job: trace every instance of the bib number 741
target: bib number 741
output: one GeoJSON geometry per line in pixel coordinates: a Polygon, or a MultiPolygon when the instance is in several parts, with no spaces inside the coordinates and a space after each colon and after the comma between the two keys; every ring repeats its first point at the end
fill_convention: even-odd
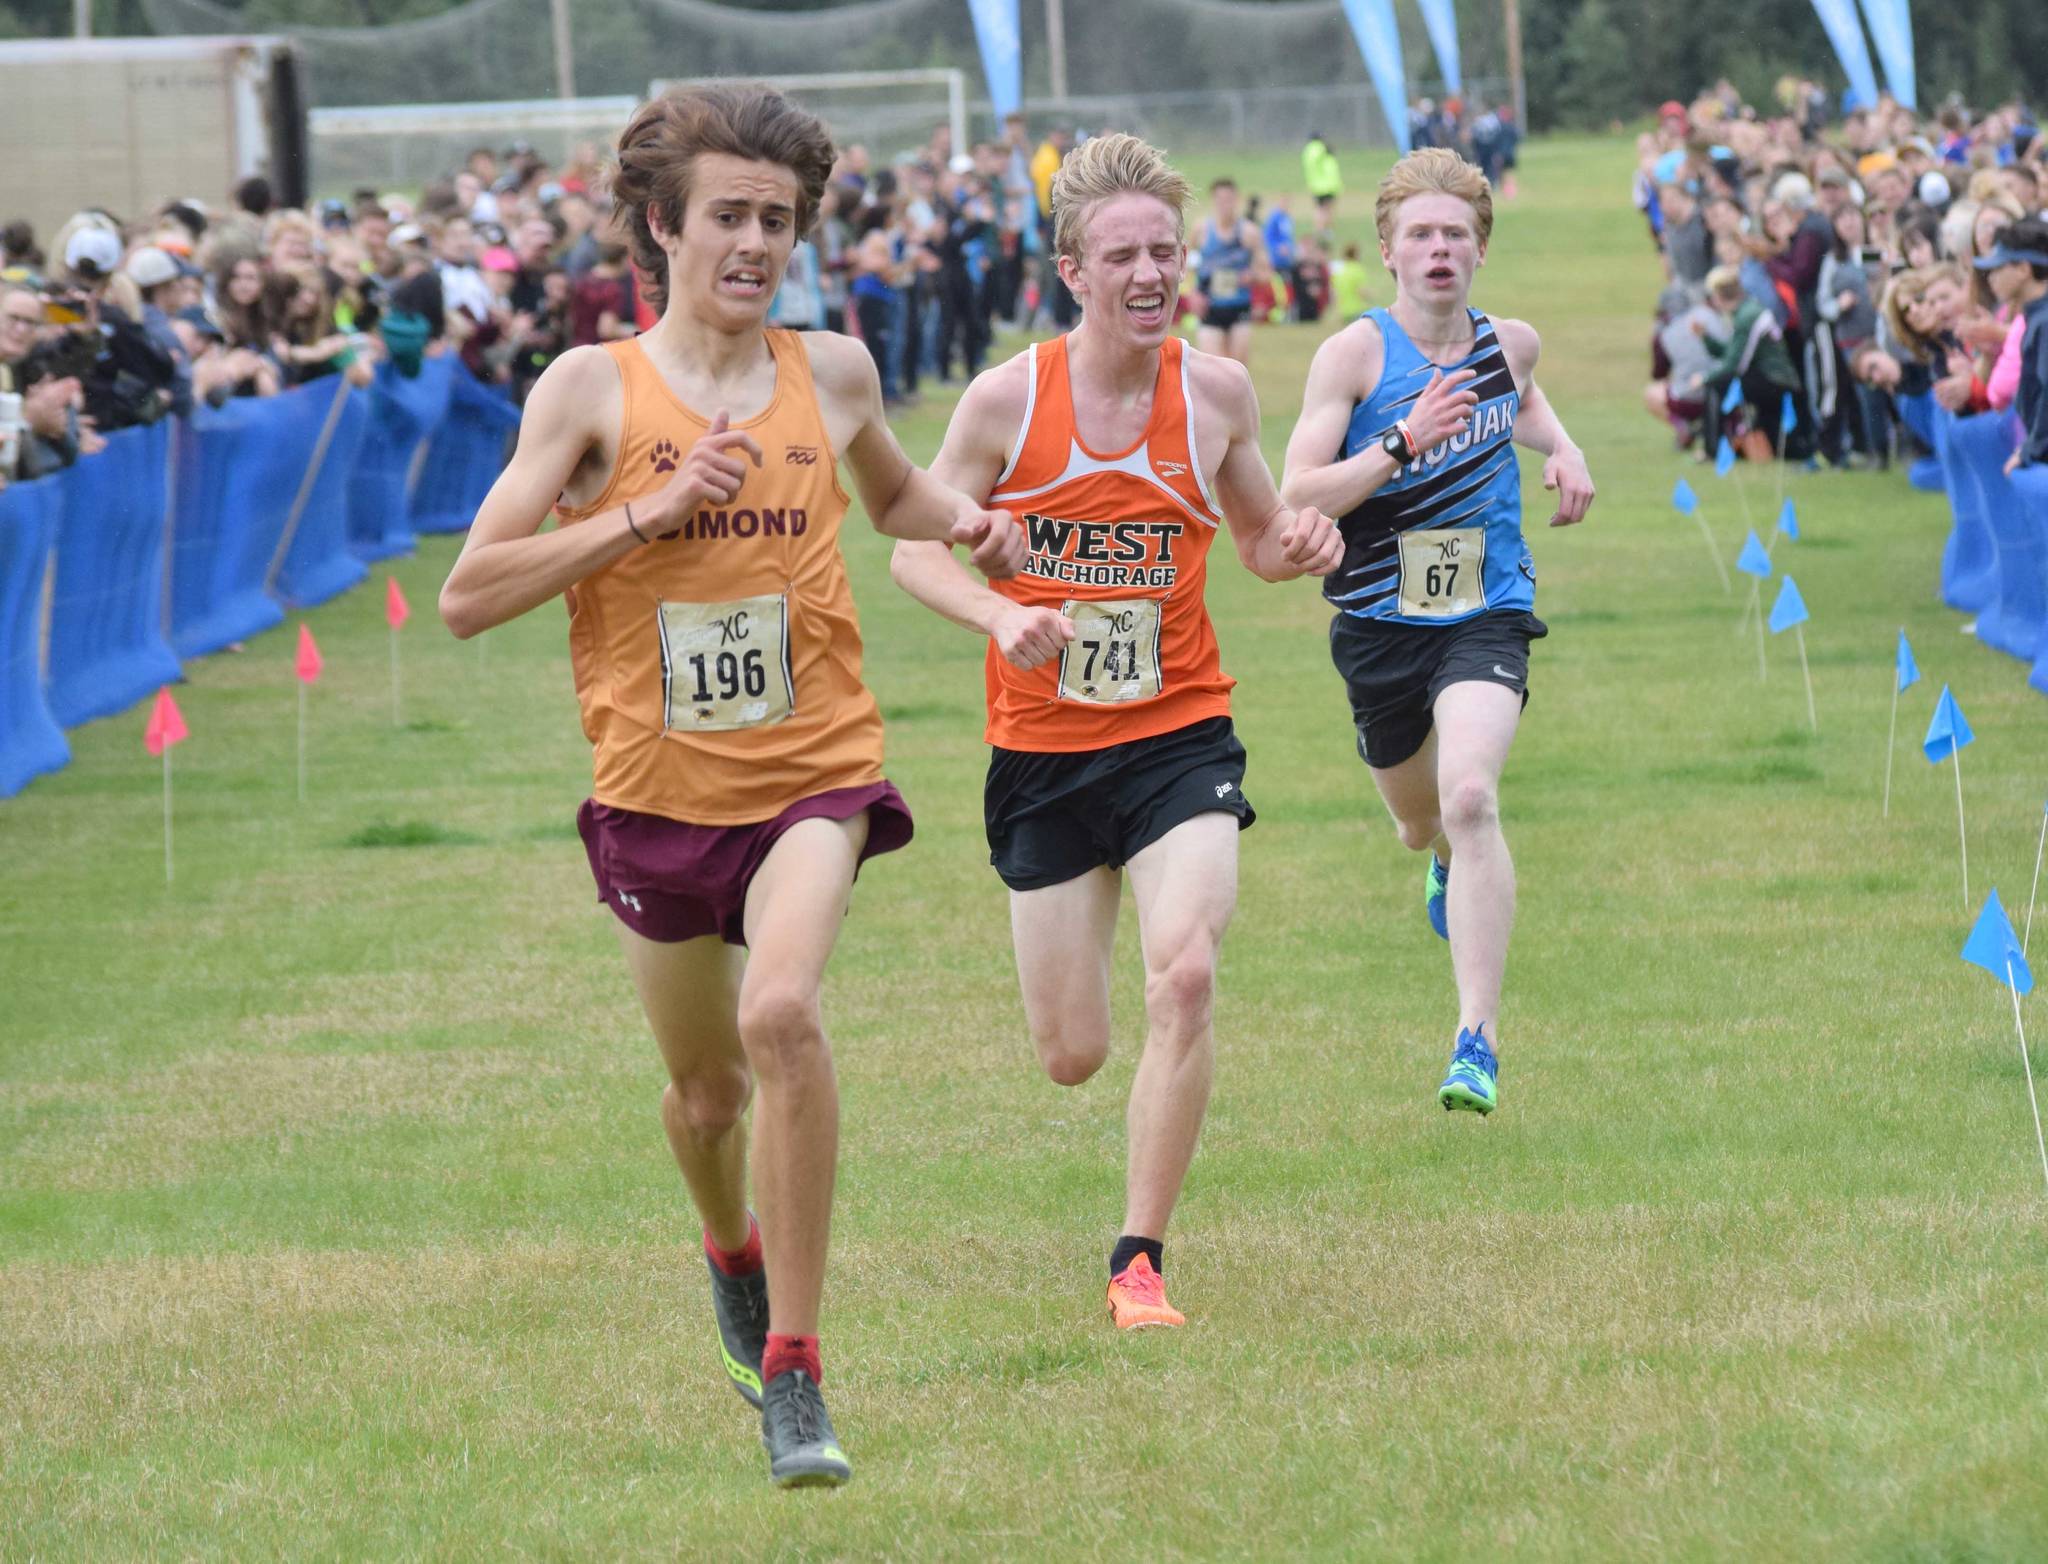
{"type": "Polygon", "coordinates": [[[1061,610],[1075,625],[1076,635],[1063,651],[1059,668],[1058,691],[1060,698],[1092,704],[1113,704],[1150,699],[1162,691],[1159,651],[1161,623],[1160,602],[1155,599],[1127,600],[1069,600],[1061,610]]]}

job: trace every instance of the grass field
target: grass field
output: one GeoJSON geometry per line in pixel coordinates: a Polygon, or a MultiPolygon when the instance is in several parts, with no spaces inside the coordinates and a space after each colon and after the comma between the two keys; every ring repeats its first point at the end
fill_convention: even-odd
{"type": "MultiPolygon", "coordinates": [[[[980,837],[979,646],[890,587],[884,541],[850,524],[848,548],[896,777],[918,813],[917,843],[865,873],[825,997],[845,1101],[825,1372],[857,1479],[835,1495],[771,1491],[751,1417],[718,1373],[690,1214],[655,1112],[662,1077],[571,824],[588,782],[558,609],[459,645],[423,612],[405,632],[405,724],[393,725],[380,591],[362,590],[310,615],[328,661],[313,703],[312,797],[295,803],[290,634],[189,670],[174,890],[161,883],[159,778],[136,712],[74,733],[75,762],[0,810],[0,1559],[237,1558],[1726,1558],[2024,1559],[2048,1556],[2047,1213],[2006,994],[1955,958],[1965,932],[1952,779],[1918,757],[1933,691],[1952,682],[1981,740],[1963,754],[1973,889],[2024,904],[2048,771],[2048,706],[1933,598],[1947,509],[1893,475],[1795,476],[1805,541],[1783,547],[1806,597],[1820,733],[1811,735],[1789,637],[1762,682],[1697,534],[1667,503],[1686,470],[1731,560],[1743,529],[1733,485],[1681,464],[1636,401],[1656,269],[1626,199],[1627,148],[1616,141],[1534,144],[1479,299],[1545,330],[1542,381],[1589,455],[1601,495],[1587,526],[1556,534],[1526,461],[1546,640],[1503,797],[1522,893],[1503,1027],[1503,1110],[1485,1122],[1435,1106],[1454,1011],[1446,955],[1356,757],[1312,585],[1263,586],[1220,554],[1211,593],[1259,810],[1220,980],[1217,1093],[1167,1257],[1186,1331],[1116,1339],[1102,1315],[1103,1255],[1121,1212],[1122,1105],[1142,1027],[1134,937],[1124,923],[1113,1063],[1077,1092],[1046,1083],[1024,1038],[1001,890],[980,837]],[[1905,697],[1891,819],[1878,814],[1895,628],[1905,626],[1928,679],[1905,697]]],[[[1269,452],[1277,467],[1315,334],[1275,327],[1256,346],[1269,452]]],[[[424,610],[454,555],[443,539],[396,571],[424,610]]],[[[946,411],[936,400],[902,425],[913,455],[933,452],[946,411]]],[[[1346,222],[1364,234],[1370,172],[1355,159],[1346,222]]],[[[1291,158],[1239,170],[1278,189],[1291,158]]]]}

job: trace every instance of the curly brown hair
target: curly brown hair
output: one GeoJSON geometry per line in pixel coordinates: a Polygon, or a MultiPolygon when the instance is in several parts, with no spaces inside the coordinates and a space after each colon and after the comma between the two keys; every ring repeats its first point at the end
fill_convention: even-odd
{"type": "Polygon", "coordinates": [[[667,232],[680,230],[698,156],[716,152],[786,167],[795,175],[799,190],[795,225],[799,238],[810,231],[836,156],[831,136],[822,121],[770,86],[721,82],[673,89],[643,104],[620,136],[609,183],[616,203],[614,220],[625,237],[653,308],[663,310],[667,301],[667,258],[650,229],[649,211],[657,211],[667,232]]]}

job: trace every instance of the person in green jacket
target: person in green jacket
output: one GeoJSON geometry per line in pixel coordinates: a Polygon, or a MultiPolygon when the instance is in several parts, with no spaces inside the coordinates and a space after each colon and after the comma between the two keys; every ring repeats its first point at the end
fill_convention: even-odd
{"type": "Polygon", "coordinates": [[[1744,288],[1738,268],[1726,265],[1714,268],[1705,279],[1710,305],[1729,322],[1724,336],[1699,328],[1715,363],[1705,378],[1703,393],[1707,408],[1704,436],[1708,454],[1716,450],[1722,433],[1722,406],[1728,386],[1740,382],[1743,400],[1751,410],[1751,428],[1764,432],[1777,447],[1785,398],[1792,399],[1796,422],[1787,456],[1800,454],[1799,447],[1810,448],[1810,426],[1800,380],[1776,317],[1744,288]]]}
{"type": "Polygon", "coordinates": [[[1311,134],[1302,150],[1302,163],[1305,186],[1318,208],[1318,228],[1328,228],[1335,200],[1342,192],[1342,181],[1336,157],[1319,131],[1311,134]]]}

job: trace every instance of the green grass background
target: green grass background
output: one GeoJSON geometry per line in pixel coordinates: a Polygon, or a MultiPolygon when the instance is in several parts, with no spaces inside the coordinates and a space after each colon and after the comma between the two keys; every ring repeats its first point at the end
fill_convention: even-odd
{"type": "MultiPolygon", "coordinates": [[[[1947,509],[1894,475],[1793,476],[1806,539],[1782,548],[1804,591],[1820,733],[1809,734],[1793,645],[1774,640],[1767,683],[1670,485],[1688,472],[1728,559],[1743,534],[1736,486],[1682,463],[1637,402],[1657,267],[1628,199],[1622,141],[1534,143],[1477,295],[1545,331],[1541,381],[1588,452],[1601,495],[1586,526],[1559,533],[1524,461],[1547,639],[1503,794],[1522,898],[1503,1020],[1504,1110],[1483,1122],[1434,1105],[1455,1012],[1446,955],[1356,758],[1314,587],[1261,585],[1221,556],[1211,592],[1259,811],[1220,977],[1217,1093],[1168,1251],[1186,1331],[1119,1340],[1101,1317],[1103,1258],[1121,1211],[1122,1106],[1143,1024],[1134,937],[1122,929],[1113,1062],[1075,1092],[1045,1082],[1023,1034],[1001,890],[979,834],[979,645],[893,591],[883,542],[852,518],[847,545],[895,776],[918,814],[916,844],[866,871],[825,994],[845,1105],[826,1331],[827,1382],[857,1480],[834,1495],[772,1492],[750,1415],[718,1373],[688,1204],[658,1127],[661,1073],[571,826],[588,781],[558,609],[458,645],[429,611],[455,545],[436,539],[395,569],[420,612],[404,633],[404,721],[394,725],[380,589],[314,611],[328,672],[312,696],[311,799],[294,800],[291,629],[191,667],[178,767],[178,881],[162,884],[160,782],[136,711],[74,733],[75,762],[0,808],[0,1558],[967,1557],[2027,1559],[2048,1554],[2044,1197],[2006,994],[1955,957],[1965,932],[1952,780],[1914,747],[1941,682],[1952,682],[1981,740],[1962,755],[1973,888],[2024,905],[2048,771],[2043,701],[1933,597],[1947,509]],[[1903,699],[1892,815],[1879,817],[1894,630],[1905,626],[1928,679],[1903,699]]],[[[1278,467],[1316,330],[1263,329],[1256,350],[1268,453],[1278,467]]],[[[1292,185],[1292,158],[1186,159],[1269,192],[1292,185]]],[[[914,456],[934,452],[950,394],[901,421],[914,456]]],[[[1352,160],[1344,227],[1364,239],[1375,169],[1352,160]]],[[[1754,508],[1770,515],[1770,475],[1745,474],[1754,508]]]]}

